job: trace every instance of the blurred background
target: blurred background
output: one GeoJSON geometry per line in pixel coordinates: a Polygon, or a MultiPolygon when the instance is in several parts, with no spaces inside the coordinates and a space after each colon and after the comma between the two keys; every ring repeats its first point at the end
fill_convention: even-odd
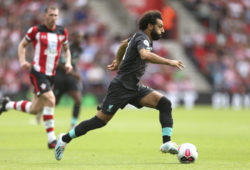
{"type": "MultiPolygon", "coordinates": [[[[56,1],[20,0],[0,0],[0,96],[10,96],[12,100],[25,99],[31,99],[32,89],[29,78],[29,73],[20,68],[17,53],[17,45],[31,26],[42,23],[42,16],[45,6],[51,3],[57,4],[60,10],[58,24],[66,27],[69,32],[69,42],[73,32],[78,31],[83,35],[83,41],[81,45],[83,50],[78,63],[82,78],[83,90],[83,106],[92,106],[100,103],[112,78],[117,73],[108,71],[106,67],[114,58],[119,45],[120,41],[129,37],[137,30],[136,24],[139,16],[147,10],[156,9],[161,11],[165,28],[164,39],[154,43],[154,52],[166,58],[182,60],[186,67],[183,71],[161,65],[149,64],[146,74],[142,79],[143,83],[165,94],[172,102],[174,107],[183,106],[187,109],[191,109],[196,105],[211,105],[216,108],[250,109],[250,0],[104,0],[60,0],[56,1]]],[[[27,51],[27,59],[32,62],[33,54],[32,44],[27,51]]],[[[70,104],[70,99],[66,95],[60,104],[65,105],[70,104]]]]}

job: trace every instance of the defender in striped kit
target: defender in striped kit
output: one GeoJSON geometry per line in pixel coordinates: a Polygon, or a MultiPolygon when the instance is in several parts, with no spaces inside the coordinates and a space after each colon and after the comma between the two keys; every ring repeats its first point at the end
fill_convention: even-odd
{"type": "Polygon", "coordinates": [[[35,90],[34,89],[35,94],[32,101],[28,101],[24,100],[20,101],[12,101],[7,97],[2,98],[0,102],[0,114],[5,111],[12,109],[18,110],[26,113],[33,114],[37,114],[42,112],[43,116],[44,123],[48,137],[48,145],[49,149],[54,148],[56,143],[56,137],[54,131],[54,121],[53,117],[55,104],[55,97],[51,87],[53,84],[57,61],[58,61],[60,54],[61,48],[62,46],[65,53],[65,57],[66,61],[65,64],[66,73],[70,73],[72,69],[71,60],[71,55],[68,44],[68,34],[67,29],[63,27],[55,24],[58,18],[59,10],[56,6],[49,6],[45,9],[44,16],[44,24],[31,27],[27,32],[25,36],[18,46],[18,54],[20,63],[22,68],[30,71],[30,78],[35,90]],[[34,49],[34,56],[32,64],[26,61],[25,53],[26,51],[26,47],[32,42],[34,49]]]}

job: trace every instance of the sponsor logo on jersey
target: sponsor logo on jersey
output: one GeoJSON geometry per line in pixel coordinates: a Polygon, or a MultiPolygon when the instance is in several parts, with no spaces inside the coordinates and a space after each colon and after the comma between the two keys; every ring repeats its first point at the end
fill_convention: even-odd
{"type": "Polygon", "coordinates": [[[63,41],[65,38],[65,36],[63,35],[59,35],[59,41],[63,41]]]}
{"type": "Polygon", "coordinates": [[[46,35],[42,35],[41,38],[42,39],[46,39],[48,37],[46,35]]]}

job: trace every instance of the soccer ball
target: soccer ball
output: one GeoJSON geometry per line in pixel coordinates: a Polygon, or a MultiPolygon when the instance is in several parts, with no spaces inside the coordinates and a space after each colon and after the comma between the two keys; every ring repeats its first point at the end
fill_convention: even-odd
{"type": "Polygon", "coordinates": [[[196,145],[194,145],[190,143],[184,143],[179,146],[178,151],[179,151],[177,156],[179,161],[182,163],[193,163],[198,157],[198,152],[195,146],[196,145]]]}

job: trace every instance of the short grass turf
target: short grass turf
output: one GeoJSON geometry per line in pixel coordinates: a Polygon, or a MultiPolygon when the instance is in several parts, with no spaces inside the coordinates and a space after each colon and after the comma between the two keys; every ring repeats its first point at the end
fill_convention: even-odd
{"type": "MultiPolygon", "coordinates": [[[[66,148],[63,159],[60,161],[55,160],[54,155],[54,150],[47,150],[47,138],[43,124],[37,126],[34,116],[15,111],[9,111],[0,116],[0,169],[71,169],[83,169],[90,170],[94,169],[115,170],[121,169],[128,170],[148,170],[175,169],[179,170],[188,169],[206,170],[225,169],[250,169],[250,110],[244,110],[236,111],[228,109],[226,110],[214,110],[210,107],[199,107],[188,111],[182,108],[173,109],[174,127],[172,140],[179,144],[188,142],[195,144],[199,152],[199,156],[196,162],[192,164],[180,164],[175,155],[163,154],[158,150],[162,142],[161,131],[158,111],[150,109],[129,109],[119,110],[106,127],[90,132],[86,135],[72,141],[66,148]]],[[[71,107],[57,107],[55,111],[55,128],[56,134],[68,131],[71,117],[71,107]]],[[[96,112],[96,108],[83,108],[81,112],[80,120],[91,118],[96,112]]]]}

